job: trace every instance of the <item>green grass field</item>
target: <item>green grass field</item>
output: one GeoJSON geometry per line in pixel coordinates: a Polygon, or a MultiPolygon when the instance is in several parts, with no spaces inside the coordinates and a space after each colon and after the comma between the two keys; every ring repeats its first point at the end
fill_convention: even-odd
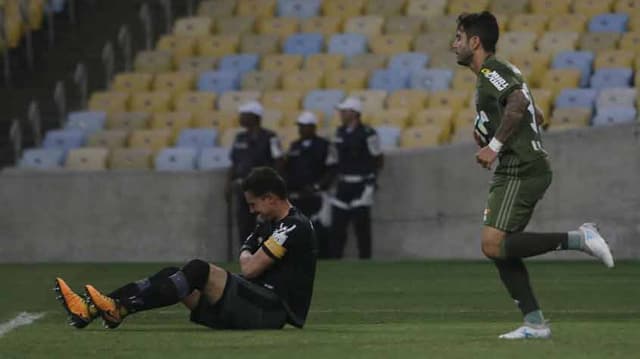
{"type": "Polygon", "coordinates": [[[515,328],[521,321],[518,311],[499,281],[494,267],[488,262],[320,262],[312,306],[305,330],[288,327],[282,331],[227,332],[211,330],[189,323],[187,311],[180,305],[142,313],[128,318],[117,330],[106,330],[97,321],[82,331],[67,326],[65,313],[51,290],[55,276],[60,275],[77,289],[89,282],[107,291],[125,282],[143,277],[164,266],[159,264],[0,265],[3,286],[0,292],[0,323],[6,323],[21,312],[44,312],[45,316],[31,325],[19,327],[0,338],[0,358],[224,358],[235,357],[258,358],[513,358],[640,358],[640,262],[621,263],[611,271],[594,262],[537,262],[529,264],[534,287],[547,317],[552,321],[554,339],[545,341],[507,342],[496,339],[498,334],[515,328]]]}

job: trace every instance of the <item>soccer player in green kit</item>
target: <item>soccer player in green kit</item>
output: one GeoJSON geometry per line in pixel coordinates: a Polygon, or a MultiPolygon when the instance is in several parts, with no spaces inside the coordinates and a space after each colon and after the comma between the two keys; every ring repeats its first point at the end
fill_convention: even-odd
{"type": "Polygon", "coordinates": [[[557,250],[575,250],[582,251],[599,259],[610,269],[615,265],[610,249],[594,224],[586,222],[576,230],[560,233],[532,233],[524,231],[530,219],[537,201],[541,199],[551,182],[552,172],[542,143],[538,125],[542,123],[543,115],[536,107],[530,91],[519,70],[511,64],[495,57],[495,50],[499,35],[499,28],[495,16],[486,12],[463,14],[458,17],[456,36],[452,46],[455,51],[458,65],[469,67],[477,76],[476,97],[477,116],[475,124],[474,137],[481,148],[476,155],[477,163],[490,170],[494,162],[498,160],[489,192],[482,231],[482,252],[494,262],[504,285],[524,316],[524,325],[499,337],[504,339],[551,338],[551,330],[544,318],[530,285],[528,273],[522,259],[557,250]]]}

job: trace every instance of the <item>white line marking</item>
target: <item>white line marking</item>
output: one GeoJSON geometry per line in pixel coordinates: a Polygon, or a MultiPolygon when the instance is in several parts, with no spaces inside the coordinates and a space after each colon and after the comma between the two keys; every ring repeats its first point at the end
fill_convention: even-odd
{"type": "Polygon", "coordinates": [[[21,326],[30,325],[35,321],[43,317],[46,313],[34,313],[22,312],[11,320],[7,322],[0,324],[0,338],[9,332],[21,326]]]}

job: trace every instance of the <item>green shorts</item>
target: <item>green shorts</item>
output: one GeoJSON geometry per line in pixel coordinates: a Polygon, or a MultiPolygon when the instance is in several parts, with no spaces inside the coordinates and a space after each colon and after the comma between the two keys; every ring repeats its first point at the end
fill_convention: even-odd
{"type": "Polygon", "coordinates": [[[498,167],[492,181],[483,220],[485,225],[507,232],[520,232],[525,229],[531,218],[536,204],[543,196],[552,181],[552,173],[545,158],[542,162],[535,164],[536,170],[532,172],[530,164],[526,165],[528,171],[523,171],[527,175],[518,175],[518,171],[514,171],[506,166],[498,167]]]}

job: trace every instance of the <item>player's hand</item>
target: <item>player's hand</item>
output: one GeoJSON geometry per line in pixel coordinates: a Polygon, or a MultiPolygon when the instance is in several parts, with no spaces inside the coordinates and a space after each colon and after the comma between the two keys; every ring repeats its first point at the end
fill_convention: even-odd
{"type": "Polygon", "coordinates": [[[485,146],[479,150],[476,154],[476,160],[482,167],[487,169],[490,170],[493,163],[496,160],[498,153],[493,151],[489,146],[485,146]]]}

